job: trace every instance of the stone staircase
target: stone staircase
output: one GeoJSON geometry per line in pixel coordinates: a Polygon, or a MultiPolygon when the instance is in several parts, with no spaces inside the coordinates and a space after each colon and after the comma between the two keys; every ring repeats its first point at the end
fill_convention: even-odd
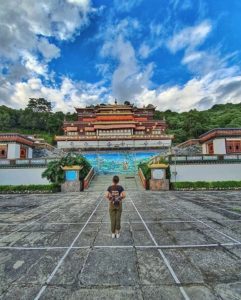
{"type": "MultiPolygon", "coordinates": [[[[85,191],[106,191],[109,185],[111,185],[113,176],[111,175],[104,175],[100,174],[102,175],[95,175],[95,176],[91,182],[89,188],[85,191]]],[[[129,174],[127,175],[121,174],[123,175],[119,175],[120,179],[120,183],[119,184],[123,186],[126,191],[134,190],[144,190],[140,181],[140,180],[139,176],[135,174],[133,175],[129,174]]]]}

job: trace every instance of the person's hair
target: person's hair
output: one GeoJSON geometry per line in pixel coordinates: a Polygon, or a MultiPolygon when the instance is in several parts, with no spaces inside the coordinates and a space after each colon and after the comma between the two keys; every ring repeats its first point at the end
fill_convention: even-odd
{"type": "Polygon", "coordinates": [[[114,175],[112,180],[114,184],[118,184],[119,182],[119,178],[116,174],[115,177],[114,175]]]}

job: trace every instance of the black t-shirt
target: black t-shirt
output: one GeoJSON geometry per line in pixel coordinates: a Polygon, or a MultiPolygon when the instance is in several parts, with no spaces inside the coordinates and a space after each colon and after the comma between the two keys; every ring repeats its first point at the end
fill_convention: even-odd
{"type": "MultiPolygon", "coordinates": [[[[107,190],[113,197],[117,197],[121,195],[121,194],[124,190],[124,188],[120,185],[111,185],[113,186],[109,186],[107,190]]],[[[112,202],[110,202],[110,208],[116,208],[112,202]]],[[[122,206],[122,200],[119,205],[120,209],[122,206]]]]}
{"type": "Polygon", "coordinates": [[[118,197],[124,190],[124,188],[120,185],[112,185],[108,187],[107,191],[111,194],[112,194],[112,193],[117,191],[118,193],[118,197]]]}

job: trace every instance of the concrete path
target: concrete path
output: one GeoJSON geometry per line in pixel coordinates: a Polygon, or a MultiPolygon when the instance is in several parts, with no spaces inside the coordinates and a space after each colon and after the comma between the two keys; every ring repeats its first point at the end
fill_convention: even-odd
{"type": "MultiPolygon", "coordinates": [[[[108,204],[99,190],[92,185],[92,191],[74,194],[28,195],[0,195],[0,299],[146,299],[150,300],[159,299],[219,299],[236,300],[241,299],[241,192],[174,192],[152,193],[130,187],[127,191],[122,220],[122,233],[120,239],[111,239],[108,211],[108,204]]],[[[109,179],[104,182],[100,178],[96,178],[96,187],[101,190],[101,184],[105,185],[109,179]]]]}

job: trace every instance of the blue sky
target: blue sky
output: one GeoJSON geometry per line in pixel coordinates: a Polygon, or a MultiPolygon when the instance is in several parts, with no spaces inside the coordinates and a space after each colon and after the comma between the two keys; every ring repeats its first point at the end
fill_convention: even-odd
{"type": "Polygon", "coordinates": [[[237,103],[241,102],[241,73],[240,68],[241,52],[241,1],[237,0],[157,0],[102,1],[78,0],[6,1],[0,0],[0,105],[6,105],[16,108],[25,107],[29,97],[44,97],[53,103],[54,110],[73,111],[74,107],[104,102],[112,103],[116,97],[120,103],[127,100],[142,106],[151,103],[161,110],[187,111],[195,108],[201,110],[209,108],[214,104],[230,102],[237,103]]]}

